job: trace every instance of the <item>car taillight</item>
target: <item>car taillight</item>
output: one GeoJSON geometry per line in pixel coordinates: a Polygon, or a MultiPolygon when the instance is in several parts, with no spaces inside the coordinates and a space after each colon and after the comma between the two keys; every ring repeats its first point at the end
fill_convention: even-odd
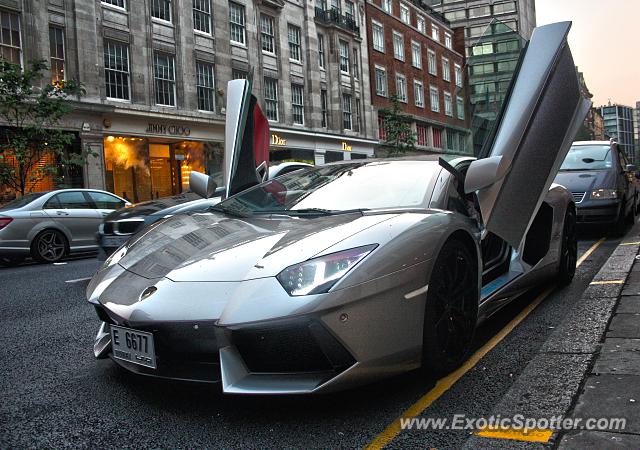
{"type": "Polygon", "coordinates": [[[13,218],[3,217],[1,218],[0,219],[0,230],[1,230],[6,227],[9,223],[13,221],[13,218]]]}

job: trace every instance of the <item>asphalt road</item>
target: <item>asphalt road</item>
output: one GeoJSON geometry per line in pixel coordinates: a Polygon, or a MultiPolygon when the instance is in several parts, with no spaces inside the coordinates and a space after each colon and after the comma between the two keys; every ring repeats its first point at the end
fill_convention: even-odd
{"type": "MultiPolygon", "coordinates": [[[[405,410],[434,386],[437,380],[426,377],[418,371],[345,393],[312,397],[251,397],[222,395],[216,386],[169,382],[139,377],[126,373],[109,360],[94,360],[91,346],[99,323],[93,308],[85,302],[84,293],[89,278],[100,264],[94,259],[75,259],[60,265],[30,265],[0,270],[0,448],[150,448],[362,448],[405,410]]],[[[423,415],[447,418],[459,413],[478,417],[491,412],[556,326],[560,324],[619,240],[608,239],[579,267],[574,282],[568,287],[554,292],[472,369],[427,409],[423,415]]],[[[469,438],[469,431],[401,432],[388,447],[461,448],[469,438]]],[[[494,317],[478,331],[476,341],[479,348],[532,301],[542,289],[534,289],[494,317]]],[[[593,234],[584,236],[579,245],[580,255],[602,236],[593,234]]]]}

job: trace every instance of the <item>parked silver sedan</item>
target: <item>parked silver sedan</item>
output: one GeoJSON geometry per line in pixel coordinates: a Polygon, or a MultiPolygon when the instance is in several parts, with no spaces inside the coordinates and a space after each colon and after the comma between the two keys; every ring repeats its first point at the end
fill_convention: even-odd
{"type": "Polygon", "coordinates": [[[18,263],[30,255],[35,259],[44,262],[56,262],[70,253],[97,250],[95,235],[103,218],[115,210],[130,204],[125,200],[106,191],[83,189],[65,189],[47,192],[29,194],[10,203],[0,207],[0,264],[18,263]]]}

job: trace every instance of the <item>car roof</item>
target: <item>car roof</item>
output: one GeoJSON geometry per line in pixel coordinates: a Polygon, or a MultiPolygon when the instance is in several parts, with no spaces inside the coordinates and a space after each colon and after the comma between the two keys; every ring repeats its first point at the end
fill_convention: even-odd
{"type": "Polygon", "coordinates": [[[579,146],[598,145],[617,145],[617,143],[616,142],[612,142],[607,140],[597,141],[593,140],[595,141],[579,141],[573,142],[572,146],[579,146]]]}

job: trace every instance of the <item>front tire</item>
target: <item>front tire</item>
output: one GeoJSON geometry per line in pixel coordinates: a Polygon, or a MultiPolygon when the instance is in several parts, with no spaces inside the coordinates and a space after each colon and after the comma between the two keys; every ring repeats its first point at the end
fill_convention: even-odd
{"type": "Polygon", "coordinates": [[[577,248],[576,225],[576,217],[575,212],[572,208],[568,208],[565,214],[562,236],[562,241],[560,257],[560,261],[557,281],[560,286],[565,286],[570,284],[575,274],[577,262],[577,248]]]}
{"type": "Polygon", "coordinates": [[[450,240],[445,244],[437,258],[431,275],[426,302],[423,335],[423,369],[437,375],[447,374],[459,367],[471,351],[476,327],[479,299],[477,265],[477,260],[469,249],[460,240],[450,240]]]}
{"type": "Polygon", "coordinates": [[[36,236],[32,244],[31,250],[33,258],[41,262],[52,263],[60,261],[67,254],[68,250],[67,240],[61,232],[56,230],[45,230],[36,236]]]}

